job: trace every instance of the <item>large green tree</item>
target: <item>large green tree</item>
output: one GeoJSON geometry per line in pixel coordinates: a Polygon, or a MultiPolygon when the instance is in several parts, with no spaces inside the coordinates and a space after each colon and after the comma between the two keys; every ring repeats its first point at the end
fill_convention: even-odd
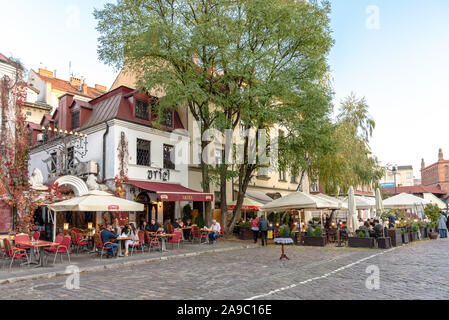
{"type": "MultiPolygon", "coordinates": [[[[332,45],[329,26],[329,1],[261,0],[144,0],[125,1],[120,0],[115,4],[107,4],[103,9],[94,11],[100,34],[98,55],[105,62],[120,68],[126,64],[127,69],[139,76],[139,86],[148,89],[160,89],[165,95],[160,101],[161,108],[187,105],[192,115],[201,124],[201,136],[209,129],[233,129],[239,126],[245,129],[265,129],[269,131],[279,124],[284,124],[292,117],[300,117],[301,112],[313,114],[313,99],[324,94],[320,82],[327,73],[326,57],[332,45]]],[[[244,159],[233,168],[238,184],[238,192],[236,210],[228,230],[232,230],[235,223],[241,216],[241,208],[247,187],[261,163],[251,161],[252,154],[247,150],[260,142],[244,137],[243,142],[244,150],[238,155],[244,159]]],[[[201,160],[203,191],[210,192],[211,166],[201,160]]],[[[222,185],[231,175],[223,165],[220,178],[222,185]]],[[[210,206],[206,212],[206,222],[210,222],[210,206]]],[[[304,121],[315,120],[315,116],[305,116],[304,121]]],[[[209,141],[202,141],[201,148],[206,149],[209,141]]],[[[327,113],[321,107],[317,112],[321,115],[327,113]]]]}

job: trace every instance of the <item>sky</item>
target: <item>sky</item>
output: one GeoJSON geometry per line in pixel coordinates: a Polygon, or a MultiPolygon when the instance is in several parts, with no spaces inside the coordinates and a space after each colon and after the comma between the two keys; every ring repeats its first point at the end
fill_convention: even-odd
{"type": "MultiPolygon", "coordinates": [[[[449,160],[449,141],[446,137],[449,105],[446,95],[449,87],[449,0],[331,0],[332,5],[331,22],[335,44],[329,56],[329,64],[332,70],[335,110],[343,98],[353,92],[359,97],[365,97],[370,107],[370,112],[377,125],[370,143],[373,154],[384,164],[413,165],[416,178],[420,178],[421,157],[425,159],[426,165],[436,162],[439,148],[443,149],[449,160]]],[[[19,57],[27,68],[36,70],[40,67],[57,71],[57,78],[69,79],[69,62],[73,74],[79,77],[84,76],[88,85],[101,84],[110,87],[118,73],[98,59],[96,22],[92,14],[94,8],[102,8],[108,0],[38,0],[0,0],[0,52],[7,56],[19,57]]]]}

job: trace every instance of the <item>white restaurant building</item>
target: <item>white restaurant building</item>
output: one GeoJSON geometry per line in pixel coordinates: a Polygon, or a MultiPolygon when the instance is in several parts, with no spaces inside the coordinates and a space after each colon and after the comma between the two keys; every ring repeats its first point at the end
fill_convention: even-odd
{"type": "MultiPolygon", "coordinates": [[[[157,98],[124,86],[121,86],[88,102],[74,98],[70,93],[59,97],[59,105],[52,116],[47,115],[43,117],[39,128],[32,128],[32,147],[30,151],[30,173],[39,168],[46,186],[56,181],[60,185],[69,185],[76,196],[85,193],[90,189],[107,189],[115,191],[116,186],[114,178],[122,176],[121,171],[125,174],[128,180],[124,185],[127,199],[138,201],[145,204],[145,212],[123,213],[117,218],[136,222],[138,227],[143,220],[155,218],[161,223],[166,220],[181,217],[182,208],[186,203],[213,201],[213,194],[208,194],[188,189],[189,181],[188,160],[178,164],[183,148],[189,148],[189,136],[175,110],[166,111],[160,116],[162,121],[157,121],[158,114],[156,108],[157,98]]],[[[113,218],[103,214],[94,215],[96,224],[108,222],[113,218]]],[[[59,229],[67,218],[59,215],[57,224],[59,229]]],[[[82,216],[70,221],[79,220],[78,224],[87,225],[82,216]]]]}

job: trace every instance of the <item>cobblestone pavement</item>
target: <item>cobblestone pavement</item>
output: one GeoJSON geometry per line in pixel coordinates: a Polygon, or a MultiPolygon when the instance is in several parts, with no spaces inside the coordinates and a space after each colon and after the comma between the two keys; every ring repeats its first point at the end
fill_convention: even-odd
{"type": "Polygon", "coordinates": [[[67,277],[33,280],[0,285],[0,299],[189,299],[193,300],[204,299],[314,299],[449,299],[449,239],[432,241],[422,241],[387,251],[345,248],[286,247],[286,253],[292,259],[279,261],[280,247],[275,245],[250,249],[243,249],[150,263],[117,269],[80,274],[80,288],[68,290],[65,286],[67,277]],[[380,279],[378,290],[367,288],[366,281],[370,274],[366,272],[369,266],[378,267],[380,279]]]}

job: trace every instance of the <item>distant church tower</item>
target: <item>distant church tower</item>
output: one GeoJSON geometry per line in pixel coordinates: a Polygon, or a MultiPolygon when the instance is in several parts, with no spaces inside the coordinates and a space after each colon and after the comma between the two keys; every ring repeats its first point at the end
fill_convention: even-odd
{"type": "Polygon", "coordinates": [[[440,162],[444,160],[443,155],[442,149],[440,147],[438,157],[438,162],[440,162]]]}

